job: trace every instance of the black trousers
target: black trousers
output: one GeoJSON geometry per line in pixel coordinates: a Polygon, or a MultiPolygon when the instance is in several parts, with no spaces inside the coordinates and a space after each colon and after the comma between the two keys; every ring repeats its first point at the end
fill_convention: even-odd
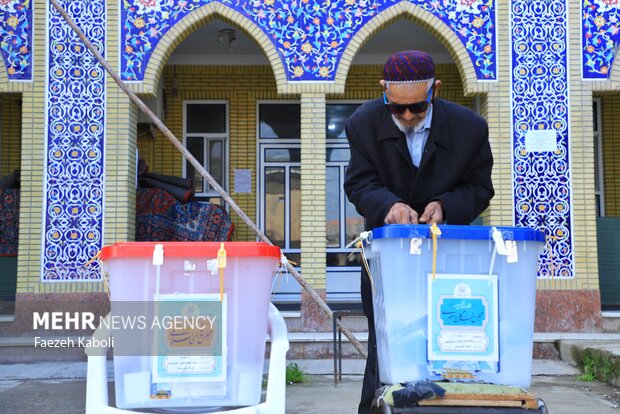
{"type": "Polygon", "coordinates": [[[376,340],[374,324],[374,320],[368,319],[368,355],[365,368],[361,394],[360,403],[358,409],[358,414],[371,414],[371,404],[375,396],[375,392],[379,387],[376,340]]]}
{"type": "Polygon", "coordinates": [[[371,414],[371,404],[375,396],[376,391],[380,385],[378,371],[377,351],[374,318],[374,312],[372,302],[372,293],[370,281],[364,266],[362,266],[361,279],[361,291],[362,306],[368,322],[368,355],[366,363],[359,407],[358,408],[358,414],[371,414]]]}

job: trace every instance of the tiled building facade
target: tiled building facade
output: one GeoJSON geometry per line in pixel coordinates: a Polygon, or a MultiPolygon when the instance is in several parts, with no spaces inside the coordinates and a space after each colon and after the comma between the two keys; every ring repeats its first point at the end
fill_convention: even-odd
{"type": "MultiPolygon", "coordinates": [[[[441,4],[426,0],[332,1],[329,10],[321,0],[281,1],[220,1],[170,2],[138,0],[127,2],[97,0],[88,2],[61,2],[132,90],[146,98],[157,93],[160,80],[166,93],[165,125],[178,137],[183,137],[187,102],[225,102],[228,113],[227,187],[238,205],[264,229],[261,152],[258,135],[260,103],[291,102],[299,104],[300,201],[298,249],[302,274],[323,297],[328,297],[326,157],[326,107],[337,102],[360,102],[377,97],[381,66],[354,64],[355,57],[367,41],[397,20],[405,18],[431,33],[448,51],[453,63],[437,65],[438,79],[443,80],[442,96],[476,109],[487,119],[495,162],[493,179],[497,194],[481,219],[484,224],[533,227],[544,231],[549,239],[538,270],[537,331],[588,331],[600,329],[601,307],[597,236],[597,193],[592,102],[599,96],[604,215],[620,216],[615,169],[620,128],[615,115],[620,79],[612,67],[619,6],[603,0],[520,2],[458,0],[441,4]],[[229,65],[221,61],[206,65],[166,65],[173,51],[187,36],[217,18],[246,33],[264,53],[268,65],[229,65]],[[535,153],[526,149],[525,138],[528,132],[553,131],[557,146],[554,150],[535,153]],[[251,192],[234,194],[234,170],[251,170],[251,192]]],[[[145,138],[137,130],[138,109],[87,52],[51,4],[36,4],[15,0],[3,8],[6,39],[19,31],[22,40],[3,50],[4,71],[0,71],[1,119],[0,175],[21,169],[17,303],[36,303],[52,293],[106,300],[98,269],[81,265],[105,245],[134,238],[136,148],[154,172],[181,176],[186,173],[182,157],[161,133],[145,138]]],[[[254,240],[253,233],[232,213],[236,240],[254,240]]],[[[302,316],[310,301],[301,294],[302,316]]],[[[311,329],[316,323],[309,317],[305,324],[311,329]]]]}

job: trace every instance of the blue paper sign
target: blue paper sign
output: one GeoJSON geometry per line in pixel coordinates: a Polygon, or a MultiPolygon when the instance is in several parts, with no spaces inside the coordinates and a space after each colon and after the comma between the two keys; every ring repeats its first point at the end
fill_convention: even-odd
{"type": "Polygon", "coordinates": [[[434,277],[429,274],[428,285],[428,358],[430,372],[441,373],[450,370],[455,372],[468,373],[473,377],[476,372],[497,372],[498,353],[498,330],[497,275],[438,274],[434,277]]]}

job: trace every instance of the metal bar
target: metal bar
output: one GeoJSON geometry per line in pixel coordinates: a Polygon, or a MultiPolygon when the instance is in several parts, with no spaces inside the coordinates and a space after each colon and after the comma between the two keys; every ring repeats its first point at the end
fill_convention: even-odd
{"type": "Polygon", "coordinates": [[[334,311],[333,314],[332,320],[333,334],[333,349],[334,371],[334,386],[337,386],[338,382],[338,378],[337,373],[338,375],[337,364],[337,349],[336,340],[337,336],[336,332],[337,328],[336,320],[338,313],[338,311],[334,311]]]}
{"type": "MultiPolygon", "coordinates": [[[[109,74],[134,103],[140,108],[154,124],[181,153],[211,186],[230,206],[246,224],[250,227],[260,240],[270,244],[273,244],[234,201],[197,160],[193,156],[164,124],[146,105],[138,96],[125,85],[118,75],[102,56],[60,4],[55,0],[49,0],[52,4],[109,74]]],[[[287,260],[286,266],[287,270],[306,291],[328,318],[333,318],[332,310],[287,260]]],[[[363,346],[347,328],[339,320],[337,324],[345,335],[358,351],[366,358],[367,353],[363,346]]]]}
{"type": "MultiPolygon", "coordinates": [[[[342,382],[342,332],[339,328],[338,333],[338,378],[339,382],[342,382]]],[[[338,318],[339,321],[342,321],[342,313],[339,313],[338,318]]]]}

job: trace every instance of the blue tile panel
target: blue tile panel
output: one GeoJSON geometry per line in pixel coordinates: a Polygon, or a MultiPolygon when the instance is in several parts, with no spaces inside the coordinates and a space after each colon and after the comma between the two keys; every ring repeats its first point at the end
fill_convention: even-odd
{"type": "Polygon", "coordinates": [[[620,4],[618,0],[582,0],[582,65],[583,77],[586,79],[608,79],[614,59],[614,55],[617,53],[620,40],[620,4]]]}
{"type": "MultiPolygon", "coordinates": [[[[106,92],[104,70],[52,5],[48,3],[48,15],[49,33],[46,101],[48,122],[46,143],[45,186],[45,221],[42,258],[42,281],[71,281],[100,279],[98,264],[84,265],[102,248],[104,184],[104,133],[106,92]]],[[[65,0],[60,2],[100,52],[104,52],[106,25],[105,0],[65,0]]]]}
{"type": "Polygon", "coordinates": [[[511,59],[512,69],[513,175],[514,201],[514,218],[516,226],[524,226],[544,231],[547,237],[547,245],[539,266],[539,277],[574,278],[573,241],[571,219],[571,179],[569,138],[567,52],[568,29],[566,0],[547,0],[543,1],[513,0],[510,11],[512,55],[511,59]],[[535,131],[552,130],[557,131],[557,150],[536,152],[526,150],[525,141],[526,131],[535,131]]]}
{"type": "Polygon", "coordinates": [[[32,80],[32,2],[29,0],[0,0],[0,51],[2,55],[9,80],[28,81],[32,80]]]}
{"type": "MultiPolygon", "coordinates": [[[[252,21],[262,30],[273,43],[283,64],[288,81],[334,81],[340,59],[353,36],[372,18],[401,1],[393,0],[219,0],[218,2],[252,21]]],[[[121,77],[128,81],[141,81],[150,58],[160,39],[180,20],[197,9],[215,1],[211,0],[123,0],[121,14],[121,77]]],[[[479,80],[496,80],[496,57],[495,8],[493,0],[463,0],[449,1],[427,0],[404,0],[433,14],[451,28],[466,48],[479,80]]]]}

